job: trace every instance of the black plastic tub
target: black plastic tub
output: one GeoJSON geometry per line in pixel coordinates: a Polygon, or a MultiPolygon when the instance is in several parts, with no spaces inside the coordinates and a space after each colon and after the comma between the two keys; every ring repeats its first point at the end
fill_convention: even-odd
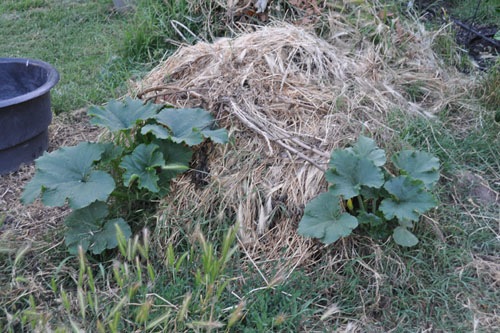
{"type": "Polygon", "coordinates": [[[48,147],[48,127],[52,120],[52,115],[50,97],[50,90],[59,82],[59,74],[50,64],[37,60],[22,58],[0,58],[0,175],[16,170],[24,163],[29,163],[41,155],[48,147]]]}

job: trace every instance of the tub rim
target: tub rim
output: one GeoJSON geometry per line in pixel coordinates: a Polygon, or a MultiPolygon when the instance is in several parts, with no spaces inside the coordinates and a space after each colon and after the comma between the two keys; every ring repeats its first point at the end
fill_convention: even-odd
{"type": "Polygon", "coordinates": [[[0,66],[5,63],[11,63],[24,64],[28,66],[32,65],[40,67],[47,71],[48,75],[46,82],[42,85],[36,89],[32,91],[18,96],[3,100],[0,100],[0,109],[6,107],[23,103],[27,101],[32,100],[45,94],[49,92],[58,82],[60,78],[58,71],[54,67],[48,63],[40,60],[27,58],[0,58],[0,66]]]}

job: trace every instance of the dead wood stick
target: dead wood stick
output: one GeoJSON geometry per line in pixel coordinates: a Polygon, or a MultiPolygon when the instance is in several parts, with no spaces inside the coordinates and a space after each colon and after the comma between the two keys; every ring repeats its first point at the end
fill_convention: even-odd
{"type": "Polygon", "coordinates": [[[483,39],[496,46],[496,47],[500,47],[500,42],[486,36],[481,33],[472,27],[464,23],[459,20],[455,19],[453,19],[453,22],[461,27],[466,30],[473,33],[474,34],[483,39]]]}
{"type": "Polygon", "coordinates": [[[304,154],[300,152],[294,148],[288,145],[281,140],[274,138],[269,137],[266,132],[259,128],[259,126],[255,124],[244,116],[237,105],[233,100],[228,100],[233,109],[232,115],[233,114],[241,121],[245,124],[251,129],[252,129],[259,134],[264,137],[271,151],[273,150],[270,144],[270,140],[276,143],[294,154],[300,158],[310,163],[316,167],[320,170],[324,172],[326,169],[318,164],[310,158],[304,154]]]}
{"type": "Polygon", "coordinates": [[[316,154],[323,157],[330,158],[330,154],[326,153],[308,145],[296,138],[290,138],[291,141],[304,148],[308,150],[312,151],[316,154]]]}
{"type": "Polygon", "coordinates": [[[324,172],[326,171],[326,168],[322,167],[310,158],[304,154],[300,152],[294,148],[284,143],[284,142],[280,140],[276,140],[273,142],[275,142],[279,145],[288,150],[299,157],[300,158],[308,162],[320,170],[324,172]]]}

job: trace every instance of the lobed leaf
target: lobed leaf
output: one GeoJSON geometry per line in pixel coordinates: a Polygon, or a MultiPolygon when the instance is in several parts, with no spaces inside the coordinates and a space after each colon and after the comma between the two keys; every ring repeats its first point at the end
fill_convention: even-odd
{"type": "Polygon", "coordinates": [[[330,168],[325,173],[325,177],[328,182],[332,184],[329,190],[336,195],[343,196],[345,200],[359,195],[363,186],[376,188],[380,188],[384,183],[384,175],[380,168],[375,165],[372,161],[364,157],[360,157],[344,150],[337,150],[332,153],[330,164],[330,168]]]}
{"type": "Polygon", "coordinates": [[[407,175],[415,179],[421,180],[427,188],[431,188],[439,179],[439,160],[435,157],[427,152],[404,150],[394,155],[392,158],[394,165],[400,169],[402,174],[407,175]]]}
{"type": "Polygon", "coordinates": [[[108,209],[106,203],[101,201],[97,201],[86,207],[74,211],[66,218],[65,223],[68,228],[65,234],[65,242],[70,253],[76,255],[78,252],[78,247],[81,245],[84,251],[90,251],[95,254],[100,254],[105,250],[115,248],[118,244],[116,226],[120,228],[126,238],[129,238],[131,234],[130,226],[121,218],[106,221],[105,219],[108,215],[108,209]]]}
{"type": "Polygon", "coordinates": [[[386,158],[385,151],[377,147],[376,143],[373,139],[360,135],[356,143],[350,148],[346,148],[345,150],[353,154],[362,158],[366,158],[370,160],[377,166],[383,166],[386,162],[386,158]]]}
{"type": "Polygon", "coordinates": [[[214,122],[212,115],[208,112],[202,109],[164,109],[155,117],[158,122],[169,127],[171,131],[171,140],[177,143],[181,143],[183,142],[190,146],[196,145],[202,142],[204,138],[209,138],[218,143],[222,143],[227,142],[227,131],[224,129],[213,130],[210,128],[214,122]]]}
{"type": "Polygon", "coordinates": [[[410,228],[410,229],[413,228],[414,224],[414,221],[407,219],[402,219],[398,220],[399,225],[403,227],[410,228]]]}
{"type": "Polygon", "coordinates": [[[125,156],[120,164],[121,168],[125,169],[123,176],[124,185],[129,186],[133,181],[137,180],[138,188],[144,188],[155,193],[160,191],[158,184],[159,177],[156,169],[165,166],[165,161],[162,153],[158,149],[160,148],[155,144],[139,144],[130,155],[125,156]]]}
{"type": "Polygon", "coordinates": [[[106,172],[93,170],[92,168],[94,161],[100,160],[101,156],[107,148],[105,144],[82,142],[76,146],[70,147],[63,147],[51,153],[46,153],[36,160],[36,173],[32,180],[27,184],[21,199],[25,203],[30,203],[34,201],[36,197],[41,196],[42,202],[48,206],[61,206],[68,202],[69,206],[74,209],[78,209],[89,205],[96,200],[106,201],[109,196],[115,188],[115,183],[112,177],[106,172]]]}
{"type": "Polygon", "coordinates": [[[227,142],[228,140],[228,134],[226,129],[222,128],[212,130],[208,129],[203,130],[202,133],[203,136],[210,139],[211,140],[215,143],[217,143],[222,144],[227,142]]]}
{"type": "Polygon", "coordinates": [[[92,248],[92,252],[95,254],[99,254],[105,249],[112,249],[118,246],[118,227],[126,240],[132,235],[131,229],[127,222],[122,218],[114,218],[116,219],[107,220],[104,224],[102,230],[99,234],[94,235],[95,244],[92,248]]]}
{"type": "Polygon", "coordinates": [[[422,182],[411,178],[407,176],[399,176],[387,181],[384,187],[391,195],[391,198],[387,198],[382,201],[379,208],[383,213],[385,217],[389,220],[395,217],[401,221],[407,220],[410,221],[418,221],[421,214],[436,206],[436,202],[434,198],[430,193],[426,192],[422,182]]]}
{"type": "Polygon", "coordinates": [[[374,188],[365,186],[361,186],[360,190],[360,194],[362,198],[366,200],[370,199],[373,200],[377,200],[382,197],[385,197],[385,192],[386,192],[383,188],[383,187],[378,188],[374,188]]]}
{"type": "Polygon", "coordinates": [[[157,139],[168,139],[171,135],[168,129],[165,127],[161,125],[155,124],[150,124],[143,126],[140,133],[144,135],[148,133],[152,133],[157,139]]]}
{"type": "Polygon", "coordinates": [[[357,218],[360,224],[366,224],[371,226],[372,227],[377,227],[383,224],[384,222],[382,218],[372,213],[369,213],[362,211],[358,214],[357,218]]]}
{"type": "Polygon", "coordinates": [[[299,224],[298,233],[304,236],[319,238],[324,244],[330,244],[336,241],[341,237],[345,237],[351,234],[352,230],[358,226],[358,222],[356,218],[350,214],[341,212],[338,197],[330,191],[320,194],[320,195],[307,204],[304,214],[299,224]]]}
{"type": "Polygon", "coordinates": [[[122,102],[115,100],[110,101],[105,107],[100,107],[94,106],[88,109],[88,113],[91,118],[89,123],[106,128],[113,132],[132,128],[141,120],[149,119],[154,117],[162,106],[151,103],[144,104],[144,102],[140,100],[135,100],[128,97],[122,102]]]}
{"type": "Polygon", "coordinates": [[[158,183],[160,188],[159,195],[164,196],[169,192],[170,185],[170,181],[182,173],[189,169],[189,164],[192,158],[193,152],[191,148],[185,145],[172,142],[173,141],[160,140],[153,142],[159,146],[159,151],[164,155],[165,165],[159,174],[159,179],[158,183]]]}
{"type": "Polygon", "coordinates": [[[115,160],[121,157],[124,151],[124,149],[122,146],[116,145],[110,142],[108,143],[102,143],[102,144],[105,149],[101,156],[100,162],[107,163],[111,161],[115,160]]]}

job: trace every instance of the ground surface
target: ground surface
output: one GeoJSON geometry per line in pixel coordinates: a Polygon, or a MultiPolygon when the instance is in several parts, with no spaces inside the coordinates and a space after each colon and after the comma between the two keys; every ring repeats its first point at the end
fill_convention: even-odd
{"type": "MultiPolygon", "coordinates": [[[[19,170],[0,177],[0,213],[4,222],[0,227],[0,233],[7,233],[12,232],[19,235],[21,239],[30,240],[36,240],[37,234],[31,234],[44,225],[50,228],[55,228],[62,223],[62,220],[68,211],[60,208],[48,209],[40,205],[32,205],[28,207],[24,206],[20,201],[20,197],[27,182],[33,176],[35,169],[33,162],[31,165],[22,166],[19,170]]],[[[94,141],[99,133],[98,128],[90,125],[86,113],[86,109],[80,109],[73,112],[67,112],[55,117],[49,128],[49,146],[48,151],[50,152],[60,147],[75,145],[82,141],[94,141]]]]}
{"type": "MultiPolygon", "coordinates": [[[[352,133],[367,125],[387,149],[413,147],[431,152],[442,160],[442,177],[436,192],[441,202],[438,209],[426,215],[416,229],[421,242],[417,248],[405,249],[388,242],[374,241],[359,233],[328,247],[297,236],[295,223],[303,208],[286,195],[265,196],[270,183],[262,175],[271,167],[269,160],[290,158],[290,152],[274,144],[274,155],[267,152],[269,143],[231,117],[225,100],[199,93],[192,96],[222,114],[232,130],[233,140],[212,163],[212,171],[224,161],[223,171],[245,170],[245,175],[235,174],[227,179],[257,175],[233,190],[245,199],[241,205],[256,216],[265,211],[267,202],[273,205],[271,223],[249,243],[240,232],[236,240],[237,250],[227,266],[215,273],[207,267],[207,261],[219,258],[222,236],[239,216],[229,208],[227,215],[213,216],[221,203],[209,205],[204,216],[195,209],[197,205],[225,195],[223,186],[216,185],[211,197],[199,195],[203,190],[193,188],[192,177],[184,177],[174,186],[190,191],[168,196],[162,204],[163,212],[153,219],[150,238],[150,256],[119,254],[105,258],[104,264],[89,256],[83,261],[67,254],[63,241],[65,208],[47,208],[38,203],[25,207],[19,201],[23,187],[33,174],[34,166],[27,166],[0,179],[0,286],[0,327],[10,332],[47,330],[128,331],[163,331],[221,330],[235,315],[235,332],[296,332],[300,331],[371,332],[497,332],[500,327],[500,228],[500,160],[499,125],[493,121],[492,110],[481,107],[472,94],[443,95],[451,101],[435,98],[440,107],[431,119],[399,113],[372,113],[384,96],[397,96],[392,89],[374,97],[366,93],[354,95],[359,84],[339,89],[339,94],[350,93],[354,98],[336,101],[334,110],[343,110],[330,119],[332,124],[342,121],[350,125],[324,135],[337,145],[350,143],[352,133]],[[211,290],[221,287],[220,296],[209,297],[211,290]],[[203,234],[210,245],[202,247],[203,234]],[[348,112],[354,110],[352,118],[345,119],[348,112]],[[202,281],[198,276],[212,271],[202,281]]],[[[321,89],[314,90],[318,100],[300,90],[291,89],[269,104],[271,93],[281,82],[282,74],[276,82],[267,74],[239,80],[240,71],[210,79],[211,66],[202,66],[207,59],[217,62],[225,58],[211,51],[210,45],[195,54],[205,75],[189,74],[196,67],[182,66],[177,85],[201,82],[206,89],[232,81],[232,86],[217,90],[244,106],[254,106],[257,115],[276,116],[283,127],[305,127],[296,115],[295,123],[279,117],[284,112],[314,109],[329,110],[330,104],[321,102],[321,89]],[[262,89],[252,97],[254,87],[262,89]],[[293,110],[293,102],[302,107],[293,110]]],[[[100,131],[88,124],[84,109],[57,115],[50,129],[50,150],[88,140],[96,140],[100,131]]],[[[452,67],[423,82],[412,76],[395,75],[395,86],[405,102],[430,105],[437,79],[456,75],[452,67]]],[[[374,15],[360,11],[369,18],[368,23],[343,14],[335,17],[336,30],[347,27],[349,33],[335,37],[340,44],[354,38],[360,44],[378,38],[374,25],[394,33],[374,15]]],[[[374,56],[357,62],[363,71],[348,73],[346,82],[367,76],[370,83],[377,82],[384,72],[409,68],[374,56]]],[[[294,14],[309,13],[296,21],[304,25],[316,20],[314,6],[305,1],[288,1],[296,9],[294,14]]],[[[162,96],[172,102],[186,102],[192,90],[179,89],[162,96]]],[[[486,59],[497,52],[479,41],[474,48],[486,59]]],[[[109,5],[105,4],[96,21],[102,24],[110,14],[109,5]]],[[[294,165],[305,165],[300,159],[290,159],[295,175],[306,173],[294,165]]],[[[279,178],[286,168],[278,164],[269,175],[279,178]]],[[[244,12],[239,18],[254,22],[256,13],[244,12]]],[[[41,8],[32,10],[47,13],[48,1],[39,1],[41,8]]],[[[363,47],[343,48],[361,51],[372,50],[368,42],[363,47]]],[[[473,70],[468,77],[471,82],[482,75],[473,70]]],[[[11,2],[18,12],[27,2],[11,2]]],[[[257,229],[258,219],[252,218],[247,226],[257,229]]],[[[310,185],[308,196],[324,184],[310,185]]],[[[348,57],[339,62],[354,68],[348,57]]],[[[413,61],[422,65],[416,69],[428,68],[429,63],[413,61]]],[[[81,2],[75,0],[70,8],[80,8],[81,2]]],[[[302,70],[317,70],[317,66],[304,66],[302,70]]],[[[299,56],[289,66],[302,64],[299,56]]],[[[330,96],[336,86],[332,85],[325,96],[330,96]]],[[[315,137],[310,137],[308,143],[321,142],[315,137]]],[[[420,1],[427,6],[437,1],[420,1]]],[[[394,49],[388,47],[386,55],[391,55],[394,49]]],[[[287,66],[272,67],[277,72],[287,66]]],[[[269,18],[259,17],[260,25],[269,18]]],[[[228,69],[232,63],[220,63],[228,69]]],[[[273,41],[271,51],[279,44],[273,41]]]]}

